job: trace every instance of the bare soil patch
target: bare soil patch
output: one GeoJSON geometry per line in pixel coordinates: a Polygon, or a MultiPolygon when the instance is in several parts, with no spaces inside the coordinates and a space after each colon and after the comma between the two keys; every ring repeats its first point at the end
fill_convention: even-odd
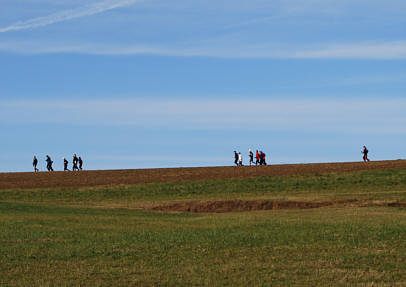
{"type": "Polygon", "coordinates": [[[306,209],[319,208],[333,206],[343,206],[345,205],[365,207],[375,206],[384,207],[406,207],[406,202],[386,202],[377,203],[365,202],[355,199],[345,199],[347,200],[325,201],[314,202],[304,201],[282,201],[260,200],[227,200],[205,201],[198,201],[178,202],[170,204],[159,205],[151,207],[150,210],[165,212],[179,212],[202,213],[217,213],[240,212],[248,211],[271,210],[294,209],[306,209]]]}
{"type": "Polygon", "coordinates": [[[299,164],[275,165],[248,167],[250,166],[236,167],[232,166],[226,167],[173,168],[159,169],[115,170],[84,171],[76,172],[40,172],[36,173],[32,172],[22,173],[0,173],[0,189],[50,188],[65,187],[81,187],[102,186],[124,184],[131,184],[186,181],[217,179],[238,178],[252,178],[264,176],[287,176],[332,173],[383,169],[406,168],[406,160],[393,160],[395,161],[357,162],[331,163],[299,164]]]}
{"type": "Polygon", "coordinates": [[[167,212],[180,212],[203,213],[216,213],[239,212],[247,211],[270,210],[293,209],[305,209],[318,208],[330,206],[336,206],[358,202],[354,198],[349,200],[330,201],[318,202],[285,201],[254,200],[237,200],[215,201],[200,201],[180,202],[167,205],[161,205],[153,207],[151,210],[167,212]]]}

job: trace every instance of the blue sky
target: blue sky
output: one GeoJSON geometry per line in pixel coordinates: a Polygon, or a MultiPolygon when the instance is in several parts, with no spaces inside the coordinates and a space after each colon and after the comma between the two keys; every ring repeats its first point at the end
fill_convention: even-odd
{"type": "Polygon", "coordinates": [[[248,148],[265,150],[271,163],[350,161],[360,160],[361,145],[367,145],[372,159],[406,159],[406,1],[331,1],[327,0],[235,1],[87,0],[2,0],[0,12],[0,160],[0,171],[30,171],[33,154],[40,158],[40,170],[45,168],[45,155],[49,154],[54,159],[56,169],[62,169],[62,157],[72,158],[73,152],[83,156],[86,169],[105,169],[225,165],[233,164],[233,150],[241,151],[246,161],[248,148]]]}

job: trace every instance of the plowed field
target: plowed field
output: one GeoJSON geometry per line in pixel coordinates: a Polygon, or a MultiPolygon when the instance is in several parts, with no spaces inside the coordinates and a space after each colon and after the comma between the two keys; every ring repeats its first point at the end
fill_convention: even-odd
{"type": "Polygon", "coordinates": [[[198,180],[236,178],[249,178],[265,176],[284,176],[333,173],[368,170],[402,168],[406,168],[406,160],[393,160],[395,161],[357,162],[333,163],[303,164],[274,165],[251,167],[247,166],[243,167],[210,167],[188,168],[147,169],[127,170],[109,170],[89,171],[71,172],[7,173],[0,173],[0,189],[33,188],[70,187],[85,187],[109,185],[166,182],[191,181],[198,180]]]}

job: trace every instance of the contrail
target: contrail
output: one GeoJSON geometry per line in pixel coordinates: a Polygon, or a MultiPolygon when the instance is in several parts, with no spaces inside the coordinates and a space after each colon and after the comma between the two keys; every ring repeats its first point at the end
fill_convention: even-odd
{"type": "Polygon", "coordinates": [[[101,13],[105,11],[110,10],[117,8],[134,4],[138,0],[106,0],[101,2],[90,5],[85,6],[74,9],[67,10],[59,12],[46,16],[35,18],[29,20],[23,21],[18,22],[12,25],[2,28],[0,28],[0,32],[15,31],[36,28],[45,26],[60,22],[67,21],[73,19],[96,14],[101,13]]]}

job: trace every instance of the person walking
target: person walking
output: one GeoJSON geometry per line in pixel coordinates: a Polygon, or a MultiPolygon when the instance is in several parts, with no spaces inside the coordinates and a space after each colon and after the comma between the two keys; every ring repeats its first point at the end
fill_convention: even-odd
{"type": "Polygon", "coordinates": [[[266,155],[263,151],[262,154],[262,162],[263,160],[262,164],[264,165],[267,165],[266,160],[266,155]]]}
{"type": "Polygon", "coordinates": [[[251,149],[249,149],[249,153],[250,163],[249,161],[250,167],[254,162],[253,156],[254,157],[253,153],[251,149]]]}
{"type": "Polygon", "coordinates": [[[82,170],[83,162],[82,158],[79,156],[78,160],[79,164],[79,169],[82,170]]]}
{"type": "Polygon", "coordinates": [[[238,162],[239,156],[237,152],[235,150],[234,152],[234,160],[235,158],[234,162],[236,166],[238,166],[238,162]]]}
{"type": "Polygon", "coordinates": [[[369,152],[365,145],[363,146],[363,150],[360,152],[363,153],[363,158],[364,162],[369,162],[370,160],[368,158],[368,152],[369,152]]]}
{"type": "Polygon", "coordinates": [[[34,163],[32,163],[34,168],[34,172],[38,172],[39,170],[37,167],[38,161],[35,155],[34,154],[33,162],[34,163]]]}
{"type": "Polygon", "coordinates": [[[243,165],[243,161],[241,152],[239,152],[238,155],[238,166],[242,166],[243,165]]]}
{"type": "Polygon", "coordinates": [[[47,169],[49,171],[54,171],[52,166],[53,162],[49,155],[46,155],[47,169]]]}
{"type": "Polygon", "coordinates": [[[260,162],[260,155],[257,149],[256,151],[256,161],[255,165],[257,166],[260,162]]]}
{"type": "Polygon", "coordinates": [[[63,158],[64,166],[64,171],[69,171],[68,166],[68,160],[65,158],[63,158]]]}

